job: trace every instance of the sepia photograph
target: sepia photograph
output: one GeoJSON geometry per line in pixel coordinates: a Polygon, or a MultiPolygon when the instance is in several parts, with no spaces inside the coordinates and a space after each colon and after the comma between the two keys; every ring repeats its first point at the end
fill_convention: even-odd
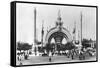
{"type": "Polygon", "coordinates": [[[16,65],[18,66],[29,65],[42,64],[46,64],[65,63],[72,63],[92,61],[97,61],[97,7],[93,6],[93,7],[86,6],[60,5],[36,3],[16,3],[16,65]]]}

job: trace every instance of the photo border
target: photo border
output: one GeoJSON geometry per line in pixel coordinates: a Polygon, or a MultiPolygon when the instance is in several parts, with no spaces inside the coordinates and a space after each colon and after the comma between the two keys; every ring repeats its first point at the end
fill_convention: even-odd
{"type": "Polygon", "coordinates": [[[10,61],[11,61],[10,65],[14,67],[18,67],[29,66],[34,66],[47,65],[63,64],[77,63],[81,63],[92,62],[98,62],[98,6],[88,5],[82,5],[70,4],[66,4],[52,3],[36,2],[32,2],[22,1],[12,1],[10,4],[10,11],[11,11],[10,15],[11,13],[10,18],[10,22],[11,20],[10,27],[10,31],[11,29],[10,34],[10,38],[11,36],[10,41],[11,46],[10,53],[11,53],[10,56],[10,61]],[[96,49],[96,61],[88,61],[74,62],[68,62],[56,63],[42,64],[43,63],[39,64],[25,65],[16,65],[16,3],[21,3],[34,4],[38,4],[51,5],[65,6],[69,6],[82,7],[87,7],[96,8],[96,46],[97,44],[96,49]]]}

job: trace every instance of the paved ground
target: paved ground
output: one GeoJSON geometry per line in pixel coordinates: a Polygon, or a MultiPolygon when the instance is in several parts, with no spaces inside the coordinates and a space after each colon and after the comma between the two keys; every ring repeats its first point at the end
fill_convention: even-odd
{"type": "MultiPolygon", "coordinates": [[[[67,58],[66,56],[53,56],[51,62],[49,62],[49,57],[47,55],[46,57],[40,56],[31,56],[27,59],[29,60],[23,60],[21,61],[23,65],[27,65],[38,64],[44,64],[51,63],[55,63],[68,62],[76,62],[87,61],[91,61],[96,60],[96,55],[95,55],[91,57],[90,58],[87,54],[85,60],[78,60],[80,59],[76,56],[75,56],[73,61],[71,58],[67,58]]],[[[21,62],[17,61],[17,65],[19,65],[19,63],[21,62]]]]}

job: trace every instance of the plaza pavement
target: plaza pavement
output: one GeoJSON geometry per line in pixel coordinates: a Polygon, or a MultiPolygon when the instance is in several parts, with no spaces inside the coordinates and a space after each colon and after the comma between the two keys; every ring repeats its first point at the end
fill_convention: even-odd
{"type": "MultiPolygon", "coordinates": [[[[50,57],[52,58],[51,62],[49,62],[49,57],[48,56],[42,57],[44,56],[29,56],[28,60],[22,60],[21,62],[23,65],[27,65],[38,64],[43,64],[56,63],[69,62],[76,62],[89,61],[95,61],[96,59],[96,55],[95,55],[91,57],[87,55],[86,56],[85,60],[79,60],[78,56],[74,56],[74,57],[73,61],[71,58],[67,58],[67,56],[54,56],[50,57]]],[[[21,63],[18,61],[17,60],[17,65],[19,65],[21,63]]]]}

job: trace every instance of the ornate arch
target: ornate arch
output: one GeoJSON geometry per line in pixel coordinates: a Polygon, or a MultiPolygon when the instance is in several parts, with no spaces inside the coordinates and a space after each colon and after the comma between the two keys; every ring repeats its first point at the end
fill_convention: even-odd
{"type": "Polygon", "coordinates": [[[51,36],[53,34],[60,31],[60,32],[61,32],[67,37],[65,37],[68,42],[72,41],[72,39],[71,35],[68,30],[63,27],[62,26],[61,30],[58,29],[60,28],[55,27],[51,29],[50,29],[46,36],[45,41],[47,44],[49,41],[49,39],[51,36]]]}

